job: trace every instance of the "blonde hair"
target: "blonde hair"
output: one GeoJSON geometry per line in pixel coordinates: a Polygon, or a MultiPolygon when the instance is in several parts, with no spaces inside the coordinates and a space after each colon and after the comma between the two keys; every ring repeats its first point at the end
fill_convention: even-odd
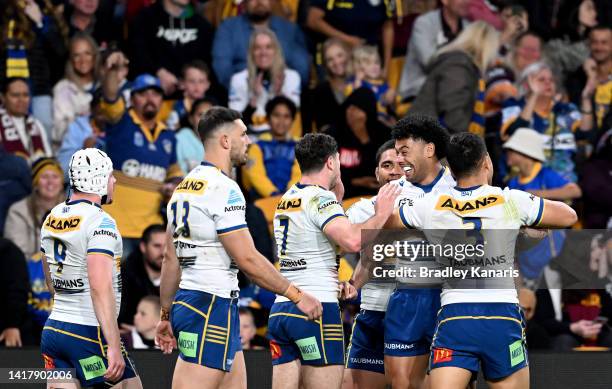
{"type": "Polygon", "coordinates": [[[329,38],[323,43],[321,51],[321,60],[324,66],[327,77],[330,76],[325,57],[328,50],[332,47],[336,46],[340,48],[345,52],[347,59],[347,67],[346,71],[345,76],[351,73],[351,61],[348,61],[351,55],[351,51],[347,44],[337,38],[329,38]]]}
{"type": "Polygon", "coordinates": [[[495,58],[497,57],[500,43],[500,38],[499,34],[494,27],[483,21],[477,21],[467,26],[452,42],[438,50],[436,56],[453,51],[461,51],[467,54],[479,69],[483,73],[495,58]]]}
{"type": "Polygon", "coordinates": [[[278,86],[274,84],[285,79],[283,76],[286,66],[282,49],[275,33],[267,27],[257,27],[251,35],[249,42],[247,62],[248,80],[249,90],[254,91],[258,71],[254,59],[255,42],[258,36],[265,35],[269,37],[275,49],[275,53],[270,72],[273,91],[278,86]]]}
{"type": "Polygon", "coordinates": [[[352,53],[352,69],[354,70],[358,68],[364,61],[368,60],[372,60],[374,59],[381,63],[381,59],[378,50],[376,46],[368,45],[363,45],[355,48],[352,53]]]}
{"type": "MultiPolygon", "coordinates": [[[[70,55],[71,54],[73,46],[76,42],[83,41],[87,43],[92,51],[93,59],[93,70],[92,68],[94,83],[95,84],[99,78],[100,72],[100,55],[98,46],[95,40],[88,34],[81,33],[77,33],[70,39],[69,46],[70,55]]],[[[79,79],[73,66],[71,57],[66,61],[65,74],[65,78],[71,81],[80,87],[83,87],[79,83],[79,79]]]]}

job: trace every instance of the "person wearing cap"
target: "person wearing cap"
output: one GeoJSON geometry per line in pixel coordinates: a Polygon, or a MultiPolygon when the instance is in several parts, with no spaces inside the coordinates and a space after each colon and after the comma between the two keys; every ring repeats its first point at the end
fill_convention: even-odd
{"type": "Polygon", "coordinates": [[[104,207],[117,221],[119,229],[124,239],[124,254],[125,258],[136,247],[144,229],[151,224],[158,224],[162,222],[159,208],[162,197],[160,190],[163,183],[170,178],[183,175],[177,162],[175,133],[166,128],[163,121],[156,119],[162,104],[163,93],[159,79],[149,74],[141,74],[133,82],[131,96],[131,108],[126,109],[126,102],[121,98],[119,90],[120,78],[120,70],[128,61],[120,51],[110,55],[105,64],[106,72],[103,82],[103,96],[100,105],[101,113],[109,123],[106,128],[106,150],[114,165],[117,182],[114,204],[104,207]]]}
{"type": "MultiPolygon", "coordinates": [[[[567,180],[552,169],[542,165],[546,160],[544,152],[544,141],[542,135],[536,131],[528,128],[521,128],[516,130],[503,146],[506,151],[508,165],[514,170],[518,170],[518,175],[508,182],[508,188],[529,192],[536,196],[551,200],[568,201],[582,196],[580,187],[576,184],[567,180]]],[[[561,251],[565,238],[563,231],[559,230],[547,231],[547,236],[532,247],[521,251],[518,255],[518,260],[520,264],[522,277],[526,287],[533,290],[538,288],[537,284],[542,272],[552,258],[556,257],[561,251]]]]}
{"type": "MultiPolygon", "coordinates": [[[[121,273],[122,240],[116,222],[101,206],[113,202],[116,180],[113,176],[113,163],[106,153],[94,148],[78,150],[71,158],[69,166],[69,176],[71,193],[69,198],[53,207],[45,219],[41,231],[40,247],[47,286],[54,298],[52,310],[43,328],[40,346],[46,369],[71,368],[75,373],[70,378],[70,387],[114,387],[128,389],[141,389],[142,385],[132,361],[121,342],[117,321],[122,296],[121,273]]],[[[48,387],[57,387],[53,381],[49,380],[48,387]]]]}
{"type": "Polygon", "coordinates": [[[31,195],[12,205],[9,209],[4,227],[4,237],[15,243],[23,252],[27,258],[31,258],[39,252],[40,231],[44,217],[56,204],[65,198],[64,185],[64,174],[57,160],[53,158],[40,158],[32,164],[32,184],[33,190],[31,195]]]}

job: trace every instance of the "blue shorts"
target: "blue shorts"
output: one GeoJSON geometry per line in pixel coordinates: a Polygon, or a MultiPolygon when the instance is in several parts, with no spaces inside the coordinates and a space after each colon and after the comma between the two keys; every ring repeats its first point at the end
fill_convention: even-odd
{"type": "Polygon", "coordinates": [[[521,309],[517,304],[505,303],[456,303],[443,306],[437,320],[436,332],[434,336],[430,358],[430,369],[450,366],[462,368],[477,374],[480,365],[487,380],[496,380],[504,378],[523,368],[528,365],[527,349],[525,339],[525,322],[521,309]]]}
{"type": "Polygon", "coordinates": [[[291,302],[273,303],[269,317],[268,332],[273,365],[283,364],[298,359],[305,365],[323,366],[328,365],[344,365],[344,344],[343,327],[338,303],[322,303],[323,307],[322,320],[311,321],[291,302]]]}
{"type": "Polygon", "coordinates": [[[237,303],[237,299],[224,298],[201,291],[179,289],[173,303],[171,314],[171,322],[174,335],[177,339],[177,343],[179,350],[179,357],[185,361],[229,372],[233,363],[236,352],[241,351],[240,327],[237,303]]]}
{"type": "Polygon", "coordinates": [[[76,368],[76,377],[80,382],[81,386],[85,387],[107,383],[110,387],[123,380],[136,377],[137,373],[133,363],[122,344],[121,348],[125,362],[125,369],[123,375],[119,381],[113,383],[109,382],[104,378],[108,365],[106,353],[108,346],[99,326],[80,325],[56,320],[48,319],[45,324],[41,337],[41,350],[46,368],[76,368]]]}
{"type": "Polygon", "coordinates": [[[347,357],[346,368],[352,369],[369,371],[384,374],[384,338],[385,312],[366,310],[361,310],[354,321],[351,339],[347,352],[347,357]]]}
{"type": "Polygon", "coordinates": [[[397,289],[390,297],[385,318],[384,355],[400,357],[408,357],[429,354],[434,332],[437,314],[440,308],[440,289],[422,288],[424,289],[397,289]]]}

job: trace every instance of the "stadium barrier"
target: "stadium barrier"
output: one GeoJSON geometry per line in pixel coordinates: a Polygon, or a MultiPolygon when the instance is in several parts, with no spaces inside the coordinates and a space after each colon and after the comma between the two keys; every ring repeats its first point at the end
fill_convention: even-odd
{"type": "MultiPolygon", "coordinates": [[[[531,377],[531,388],[538,389],[542,388],[569,389],[612,389],[612,353],[605,352],[575,352],[571,353],[533,352],[529,354],[531,377]]],[[[171,381],[177,354],[165,355],[158,351],[143,350],[130,352],[142,380],[145,389],[152,388],[159,389],[171,387],[171,381]]],[[[267,389],[271,387],[271,375],[272,371],[270,355],[267,350],[245,351],[249,389],[267,389]]],[[[0,368],[42,368],[42,358],[39,350],[35,348],[27,348],[18,350],[6,349],[0,349],[0,368]]],[[[20,384],[11,386],[17,389],[38,388],[45,387],[40,384],[20,384]]],[[[484,380],[479,376],[477,388],[486,388],[484,380]]],[[[10,386],[1,383],[2,388],[10,386]]]]}

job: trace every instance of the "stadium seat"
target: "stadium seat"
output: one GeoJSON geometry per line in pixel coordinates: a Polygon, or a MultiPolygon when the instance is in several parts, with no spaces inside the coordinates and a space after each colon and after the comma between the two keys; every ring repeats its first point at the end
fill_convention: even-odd
{"type": "Polygon", "coordinates": [[[342,205],[346,212],[346,209],[347,211],[349,207],[361,199],[363,197],[356,196],[358,197],[354,197],[346,199],[345,198],[342,202],[342,205]]]}

